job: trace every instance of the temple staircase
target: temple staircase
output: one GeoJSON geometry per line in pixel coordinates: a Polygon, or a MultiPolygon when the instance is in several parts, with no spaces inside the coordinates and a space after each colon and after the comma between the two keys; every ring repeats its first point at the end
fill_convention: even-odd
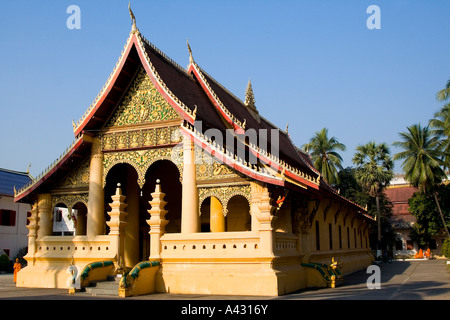
{"type": "Polygon", "coordinates": [[[94,296],[119,296],[119,290],[118,292],[119,286],[120,278],[112,276],[108,276],[107,280],[101,281],[94,281],[90,283],[88,287],[85,288],[84,294],[94,296]]]}

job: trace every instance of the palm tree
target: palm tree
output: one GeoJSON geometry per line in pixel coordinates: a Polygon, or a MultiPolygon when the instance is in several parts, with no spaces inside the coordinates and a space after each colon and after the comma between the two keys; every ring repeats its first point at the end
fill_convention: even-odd
{"type": "Polygon", "coordinates": [[[380,196],[384,191],[393,177],[393,162],[389,153],[389,148],[385,143],[377,144],[373,141],[363,145],[361,145],[356,148],[357,151],[353,158],[353,162],[356,166],[355,177],[358,182],[365,191],[372,197],[376,198],[378,233],[378,247],[380,250],[381,238],[381,224],[380,205],[379,200],[380,196]]]}
{"type": "Polygon", "coordinates": [[[448,168],[450,167],[450,156],[449,158],[450,152],[450,103],[443,106],[439,111],[434,114],[434,118],[429,121],[429,127],[434,128],[433,133],[440,138],[442,138],[441,142],[444,154],[443,158],[445,167],[448,168]]]}
{"type": "Polygon", "coordinates": [[[331,184],[338,184],[339,182],[338,169],[342,170],[342,158],[336,150],[345,151],[346,149],[345,145],[341,143],[334,137],[328,138],[328,129],[325,128],[315,133],[315,137],[311,138],[309,143],[303,145],[303,150],[310,154],[314,165],[321,173],[324,179],[331,184]]]}
{"type": "Polygon", "coordinates": [[[444,146],[439,139],[439,137],[430,130],[428,126],[423,127],[419,124],[415,124],[407,128],[408,132],[402,132],[400,135],[403,141],[395,142],[392,144],[405,150],[394,155],[394,160],[404,159],[402,165],[406,180],[410,182],[413,187],[418,187],[421,192],[425,194],[431,192],[433,195],[440,214],[445,229],[448,237],[450,237],[442,211],[438,200],[438,196],[435,187],[441,184],[446,175],[443,169],[445,162],[441,159],[445,154],[443,150],[444,146]]]}
{"type": "Polygon", "coordinates": [[[449,99],[450,97],[450,79],[449,79],[446,84],[446,87],[443,89],[437,92],[436,97],[437,100],[440,101],[444,101],[449,99]]]}
{"type": "MultiPolygon", "coordinates": [[[[450,102],[442,107],[439,111],[434,114],[434,118],[429,121],[430,128],[435,128],[434,133],[442,139],[442,143],[444,147],[444,153],[446,154],[443,159],[445,162],[445,168],[449,169],[450,165],[450,109],[450,102]]],[[[436,97],[437,101],[444,101],[450,99],[450,78],[447,83],[445,88],[437,92],[436,97]]]]}

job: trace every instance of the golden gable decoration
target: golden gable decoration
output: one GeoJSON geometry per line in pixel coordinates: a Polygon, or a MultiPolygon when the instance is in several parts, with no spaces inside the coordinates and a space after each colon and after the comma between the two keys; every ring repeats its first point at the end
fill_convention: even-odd
{"type": "Polygon", "coordinates": [[[106,126],[107,127],[120,126],[147,123],[158,121],[174,120],[180,118],[177,113],[156,89],[151,80],[146,73],[145,69],[141,67],[137,74],[124,98],[119,105],[116,111],[106,126]]]}

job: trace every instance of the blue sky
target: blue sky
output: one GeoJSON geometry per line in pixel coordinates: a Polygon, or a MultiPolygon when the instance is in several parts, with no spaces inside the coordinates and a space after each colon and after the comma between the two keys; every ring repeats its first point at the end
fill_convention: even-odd
{"type": "MultiPolygon", "coordinates": [[[[200,66],[242,100],[250,76],[259,113],[284,130],[289,121],[289,134],[298,146],[308,142],[314,133],[325,127],[348,148],[343,154],[344,166],[351,166],[356,146],[371,141],[390,143],[399,139],[398,133],[415,123],[425,124],[442,105],[435,100],[435,93],[444,87],[450,76],[450,0],[416,0],[268,1],[193,1],[154,1],[134,0],[132,4],[138,27],[145,37],[182,66],[188,66],[188,52],[185,41],[188,37],[196,61],[200,66]],[[365,22],[370,16],[365,10],[371,5],[378,5],[381,11],[381,29],[368,30],[365,22]]],[[[99,92],[113,69],[131,29],[127,0],[19,1],[0,1],[0,167],[24,172],[31,162],[30,173],[35,176],[60,155],[73,140],[72,121],[80,118],[99,92]],[[70,5],[78,5],[81,11],[81,29],[68,30],[66,22],[71,15],[65,12],[70,5]]],[[[395,172],[401,172],[401,167],[396,163],[395,172]]],[[[399,152],[391,147],[391,153],[399,152]]]]}

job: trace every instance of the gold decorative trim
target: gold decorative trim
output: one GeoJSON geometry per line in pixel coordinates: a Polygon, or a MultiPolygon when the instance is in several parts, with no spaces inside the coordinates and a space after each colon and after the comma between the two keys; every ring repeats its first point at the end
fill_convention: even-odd
{"type": "Polygon", "coordinates": [[[181,151],[177,148],[159,148],[157,149],[126,151],[106,153],[105,152],[103,160],[103,187],[106,187],[106,178],[111,168],[120,163],[126,163],[132,166],[136,171],[138,175],[138,186],[142,189],[145,183],[145,175],[150,166],[157,161],[162,160],[168,160],[175,164],[179,172],[181,181],[183,166],[182,162],[176,160],[177,155],[173,154],[181,151]]]}
{"type": "Polygon", "coordinates": [[[84,193],[82,194],[68,194],[52,195],[52,209],[54,209],[56,205],[60,203],[65,204],[68,209],[70,213],[74,205],[80,202],[84,204],[87,209],[88,205],[88,193],[84,193]]]}
{"type": "Polygon", "coordinates": [[[166,127],[161,127],[137,130],[120,131],[102,134],[100,135],[101,147],[101,151],[112,151],[128,149],[135,149],[176,144],[180,143],[183,140],[178,126],[164,126],[166,127]]]}
{"type": "Polygon", "coordinates": [[[249,208],[251,201],[251,188],[249,183],[245,185],[241,185],[218,187],[204,187],[198,188],[199,200],[199,213],[203,202],[207,198],[213,196],[218,199],[221,203],[223,208],[223,213],[226,217],[228,210],[227,206],[230,199],[237,195],[241,195],[247,199],[249,203],[249,208]]]}

